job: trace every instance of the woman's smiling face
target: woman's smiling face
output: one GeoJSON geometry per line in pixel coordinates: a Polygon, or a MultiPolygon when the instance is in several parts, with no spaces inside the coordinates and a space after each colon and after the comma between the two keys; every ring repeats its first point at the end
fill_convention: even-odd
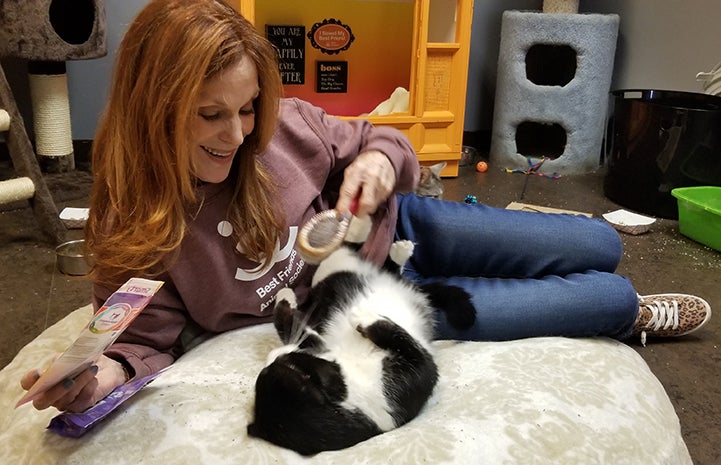
{"type": "Polygon", "coordinates": [[[245,57],[203,84],[199,97],[192,133],[191,159],[195,176],[204,182],[219,183],[227,178],[234,158],[245,137],[253,131],[255,122],[254,102],[260,91],[256,66],[245,57]]]}

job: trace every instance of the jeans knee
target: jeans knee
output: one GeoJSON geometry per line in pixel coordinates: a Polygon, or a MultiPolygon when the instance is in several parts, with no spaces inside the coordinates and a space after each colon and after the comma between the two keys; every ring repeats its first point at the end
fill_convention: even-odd
{"type": "Polygon", "coordinates": [[[597,243],[600,247],[599,264],[594,268],[600,271],[614,272],[621,260],[623,253],[623,244],[619,233],[610,225],[604,221],[599,220],[599,234],[597,239],[597,243]]]}

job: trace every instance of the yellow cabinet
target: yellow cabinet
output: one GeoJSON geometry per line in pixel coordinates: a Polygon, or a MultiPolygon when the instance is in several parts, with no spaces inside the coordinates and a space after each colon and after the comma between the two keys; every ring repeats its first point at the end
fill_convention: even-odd
{"type": "Polygon", "coordinates": [[[377,125],[390,125],[404,132],[412,142],[421,163],[427,165],[446,160],[448,164],[442,175],[456,176],[461,155],[473,0],[306,0],[295,2],[284,0],[239,0],[238,7],[240,12],[276,43],[281,54],[281,70],[284,74],[285,95],[302,98],[323,108],[331,114],[345,118],[365,118],[377,125]]]}

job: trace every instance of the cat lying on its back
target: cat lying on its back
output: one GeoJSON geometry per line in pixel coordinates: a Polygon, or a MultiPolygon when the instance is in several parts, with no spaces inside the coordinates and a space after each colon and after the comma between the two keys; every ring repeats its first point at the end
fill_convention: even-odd
{"type": "Polygon", "coordinates": [[[437,368],[430,351],[433,329],[432,308],[426,295],[418,288],[401,277],[398,269],[412,253],[413,245],[410,241],[396,242],[391,251],[395,272],[380,269],[362,259],[356,251],[370,230],[370,219],[365,224],[354,217],[347,240],[357,245],[345,244],[320,263],[313,279],[311,292],[306,302],[298,309],[293,291],[286,288],[278,292],[274,313],[274,323],[281,339],[286,345],[273,351],[257,380],[253,423],[248,426],[248,434],[294,450],[305,455],[348,447],[408,422],[418,414],[432,393],[438,378],[437,368]]]}

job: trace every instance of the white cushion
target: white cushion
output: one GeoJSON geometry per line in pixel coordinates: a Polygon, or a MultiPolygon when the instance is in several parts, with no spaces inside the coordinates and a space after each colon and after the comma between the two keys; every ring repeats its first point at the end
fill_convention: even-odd
{"type": "Polygon", "coordinates": [[[611,339],[536,338],[507,342],[435,342],[436,358],[442,375],[433,396],[419,416],[409,424],[345,450],[321,453],[309,459],[246,435],[246,426],[251,420],[255,380],[270,350],[281,344],[270,324],[227,332],[200,345],[80,439],[63,438],[45,429],[56,410],[35,411],[29,404],[12,410],[22,393],[18,382],[24,372],[41,364],[71,343],[92,315],[89,305],[73,312],[22,349],[15,359],[0,372],[0,455],[4,464],[100,464],[311,464],[531,464],[692,464],[681,435],[679,420],[661,384],[634,349],[611,339]]]}

